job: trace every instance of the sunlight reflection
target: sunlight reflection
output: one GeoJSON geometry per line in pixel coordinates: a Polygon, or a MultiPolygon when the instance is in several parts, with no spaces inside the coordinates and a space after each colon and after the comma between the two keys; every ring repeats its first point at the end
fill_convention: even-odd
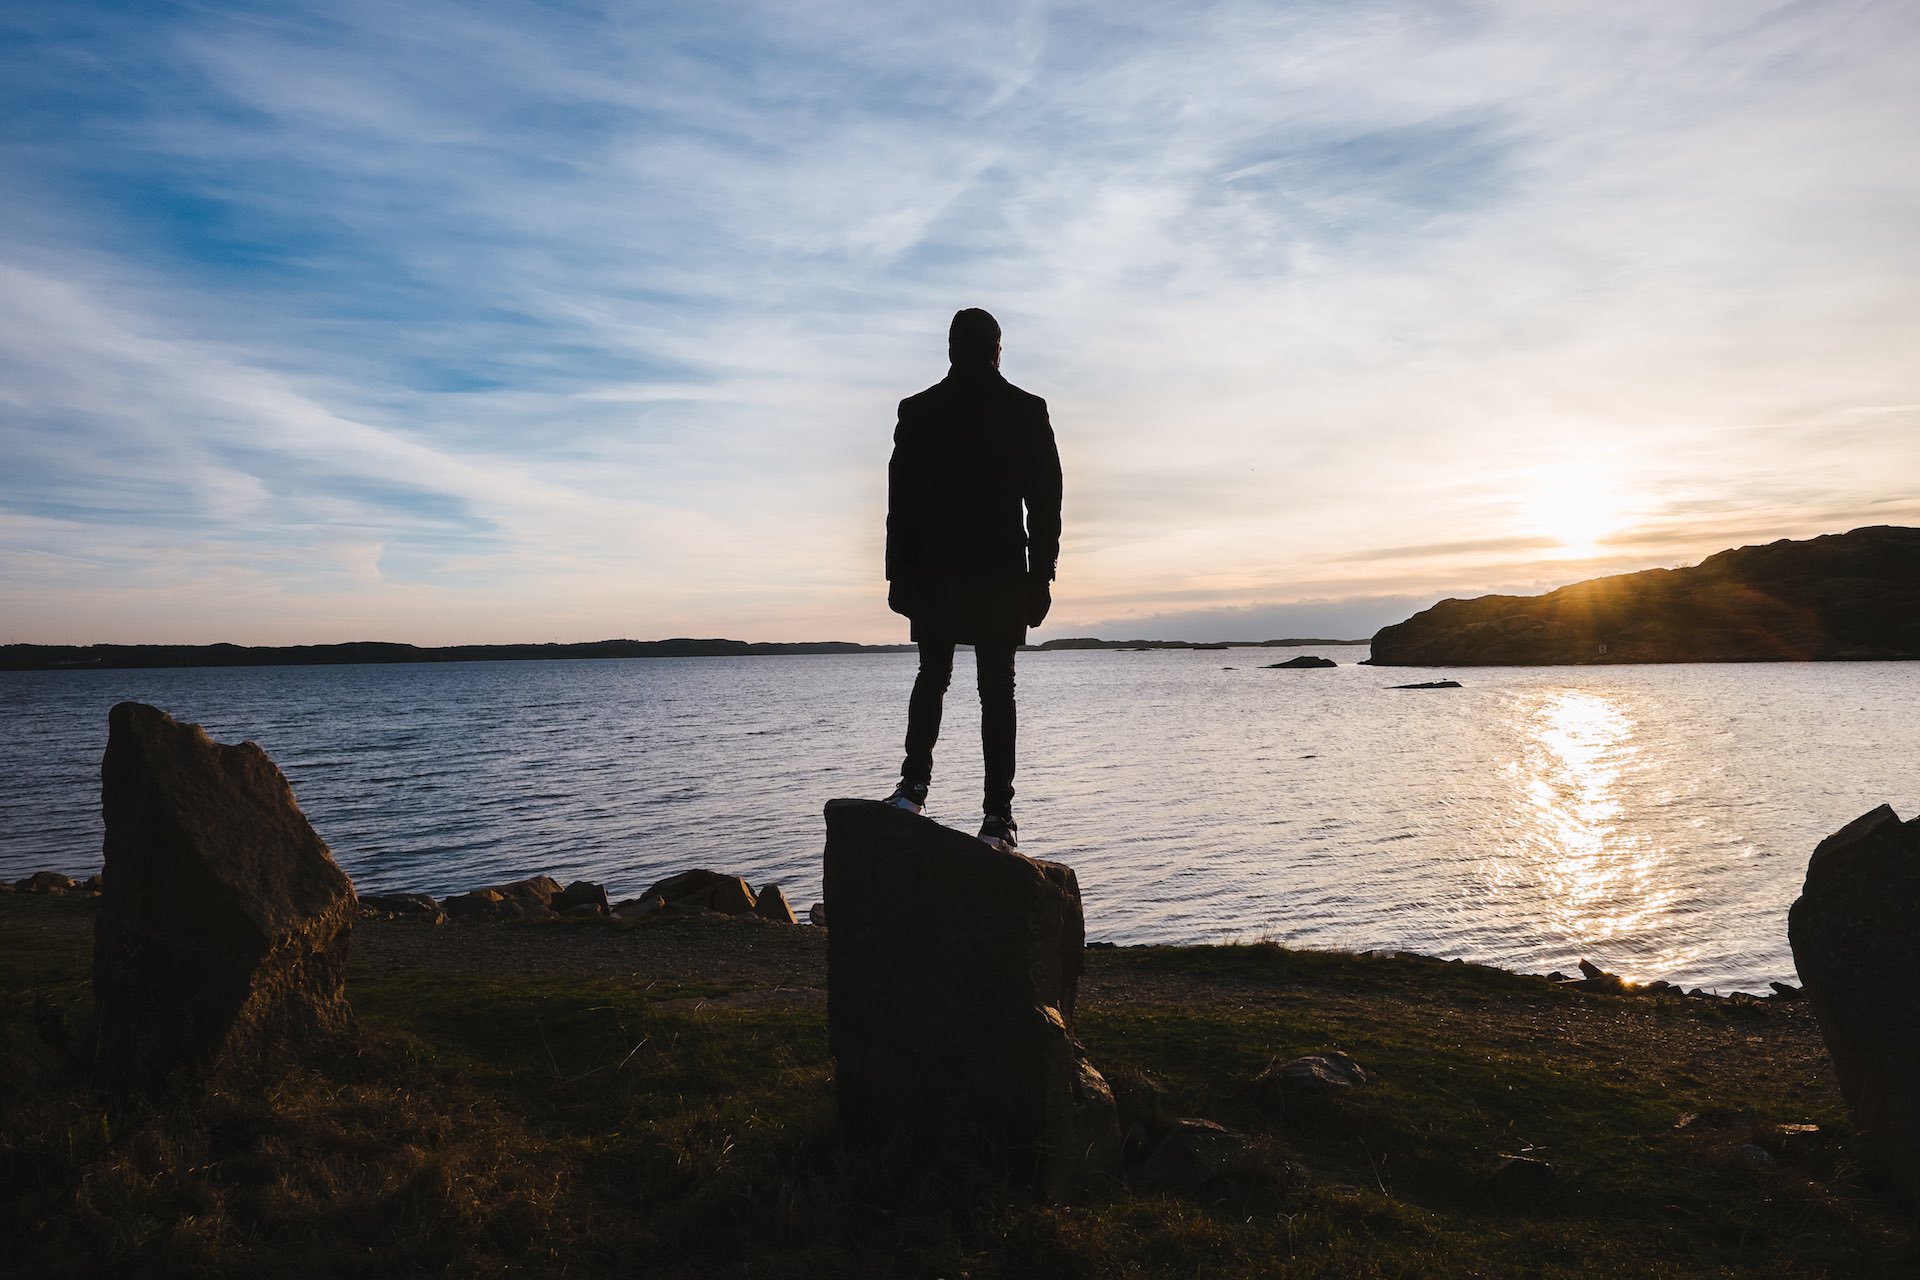
{"type": "MultiPolygon", "coordinates": [[[[1520,757],[1507,767],[1516,791],[1509,845],[1492,870],[1495,890],[1515,890],[1515,905],[1530,897],[1544,918],[1534,922],[1543,936],[1559,936],[1578,946],[1642,941],[1656,917],[1672,903],[1673,891],[1662,884],[1666,853],[1622,825],[1625,796],[1641,754],[1635,722],[1620,703],[1603,695],[1561,689],[1544,693],[1520,709],[1520,757]]],[[[1631,972],[1635,967],[1667,960],[1641,954],[1639,965],[1616,953],[1610,966],[1630,980],[1653,975],[1631,972]]]]}

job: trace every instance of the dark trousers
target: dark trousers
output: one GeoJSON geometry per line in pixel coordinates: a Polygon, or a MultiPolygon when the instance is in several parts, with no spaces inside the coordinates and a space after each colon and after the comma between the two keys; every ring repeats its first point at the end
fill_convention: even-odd
{"type": "MultiPolygon", "coordinates": [[[[1012,644],[990,645],[975,645],[985,779],[983,811],[1010,818],[1016,757],[1015,648],[1012,644]]],[[[952,642],[920,641],[919,667],[910,698],[902,779],[923,784],[931,781],[933,749],[939,735],[944,697],[951,680],[955,649],[952,642]]]]}

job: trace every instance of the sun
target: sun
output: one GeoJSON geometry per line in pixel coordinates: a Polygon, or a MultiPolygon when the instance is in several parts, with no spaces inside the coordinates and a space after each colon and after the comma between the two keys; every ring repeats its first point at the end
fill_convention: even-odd
{"type": "Polygon", "coordinates": [[[1615,486],[1603,477],[1567,472],[1536,482],[1523,506],[1524,527],[1534,536],[1551,539],[1555,545],[1547,553],[1562,559],[1588,558],[1598,554],[1601,542],[1625,524],[1624,505],[1615,486]]]}

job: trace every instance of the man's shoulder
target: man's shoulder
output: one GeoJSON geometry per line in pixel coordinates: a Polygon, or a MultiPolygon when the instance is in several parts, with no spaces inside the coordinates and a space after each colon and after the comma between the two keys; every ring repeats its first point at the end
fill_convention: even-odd
{"type": "Polygon", "coordinates": [[[1045,400],[1009,382],[996,374],[984,387],[978,381],[966,382],[950,377],[900,400],[899,413],[902,421],[929,416],[942,416],[953,411],[980,407],[984,391],[988,402],[997,399],[1014,407],[1018,413],[1044,418],[1047,408],[1045,400]]]}
{"type": "Polygon", "coordinates": [[[1046,401],[1041,397],[1011,383],[1003,380],[1003,385],[1014,400],[1029,409],[1044,413],[1046,409],[1046,401]]]}
{"type": "Polygon", "coordinates": [[[923,409],[939,402],[943,397],[943,393],[946,383],[942,381],[902,399],[899,407],[903,415],[913,411],[923,409]]]}

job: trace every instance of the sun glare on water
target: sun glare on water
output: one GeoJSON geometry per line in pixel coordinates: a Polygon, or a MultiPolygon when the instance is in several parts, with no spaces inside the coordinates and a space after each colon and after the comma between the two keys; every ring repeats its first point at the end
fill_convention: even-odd
{"type": "Polygon", "coordinates": [[[1626,789],[1645,763],[1637,724],[1621,701],[1596,693],[1566,688],[1523,699],[1515,712],[1521,750],[1507,768],[1516,801],[1501,854],[1490,865],[1490,885],[1500,892],[1524,884],[1538,916],[1527,925],[1532,934],[1561,939],[1571,952],[1593,949],[1630,980],[1641,980],[1681,966],[1689,955],[1671,944],[1655,955],[1646,953],[1646,939],[1673,904],[1675,891],[1668,879],[1670,853],[1624,823],[1626,789]]]}

